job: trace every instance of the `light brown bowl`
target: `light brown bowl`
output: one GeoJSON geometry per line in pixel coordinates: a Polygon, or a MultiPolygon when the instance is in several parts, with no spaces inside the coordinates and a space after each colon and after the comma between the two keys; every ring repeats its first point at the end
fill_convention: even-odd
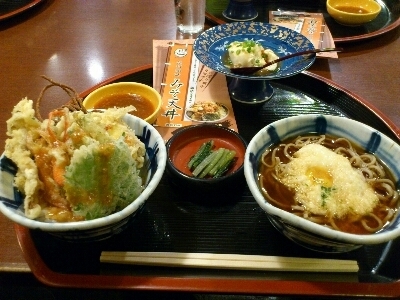
{"type": "MultiPolygon", "coordinates": [[[[153,88],[147,85],[141,83],[133,82],[119,82],[105,85],[93,91],[84,99],[83,104],[87,109],[100,108],[109,108],[107,107],[96,107],[98,103],[108,96],[116,94],[136,94],[141,96],[145,98],[151,102],[153,108],[151,112],[147,116],[142,118],[142,119],[151,124],[155,122],[160,112],[161,107],[162,103],[161,95],[153,88]]],[[[135,116],[135,111],[131,113],[135,116]]],[[[116,104],[117,107],[120,106],[116,104]]]]}

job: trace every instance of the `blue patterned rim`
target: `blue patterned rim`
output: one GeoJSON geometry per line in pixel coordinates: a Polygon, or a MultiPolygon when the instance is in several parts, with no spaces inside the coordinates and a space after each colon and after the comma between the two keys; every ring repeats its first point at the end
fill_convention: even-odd
{"type": "Polygon", "coordinates": [[[301,51],[314,49],[313,44],[303,35],[295,31],[281,26],[260,22],[234,22],[213,27],[200,34],[194,41],[194,54],[203,64],[212,69],[227,76],[244,79],[263,80],[275,79],[292,76],[306,69],[312,65],[315,60],[315,55],[305,57],[301,56],[295,57],[282,61],[280,68],[277,72],[264,76],[246,76],[231,73],[229,69],[223,65],[222,59],[226,52],[227,45],[234,41],[252,40],[260,42],[264,48],[268,48],[275,52],[278,56],[282,56],[301,51]]]}

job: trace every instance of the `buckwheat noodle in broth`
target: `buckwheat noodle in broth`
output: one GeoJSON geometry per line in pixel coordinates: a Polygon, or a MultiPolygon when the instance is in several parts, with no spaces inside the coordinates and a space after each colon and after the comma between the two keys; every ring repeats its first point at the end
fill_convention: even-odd
{"type": "Polygon", "coordinates": [[[311,221],[344,232],[360,234],[370,234],[378,231],[388,224],[393,218],[398,209],[399,193],[396,189],[390,170],[372,154],[367,153],[346,139],[327,135],[310,135],[289,139],[278,145],[268,148],[262,155],[260,160],[258,178],[261,190],[266,200],[273,205],[311,221]]]}

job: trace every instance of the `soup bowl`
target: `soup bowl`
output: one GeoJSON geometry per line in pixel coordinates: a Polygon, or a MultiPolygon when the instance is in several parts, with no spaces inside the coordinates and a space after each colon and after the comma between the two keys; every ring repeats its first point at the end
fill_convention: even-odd
{"type": "Polygon", "coordinates": [[[99,87],[88,94],[83,101],[83,105],[88,109],[103,109],[113,107],[121,107],[131,105],[135,106],[136,110],[130,113],[140,118],[151,124],[155,122],[160,112],[162,103],[161,96],[155,89],[145,84],[134,82],[116,82],[99,87]]]}
{"type": "MultiPolygon", "coordinates": [[[[390,223],[375,233],[365,234],[346,233],[327,226],[318,224],[273,205],[264,197],[259,184],[259,169],[261,156],[265,150],[290,138],[307,135],[314,133],[346,138],[354,145],[361,147],[366,152],[374,154],[391,171],[396,191],[400,189],[400,168],[398,164],[400,160],[400,145],[373,128],[359,122],[343,117],[323,115],[300,115],[279,120],[264,127],[251,140],[245,154],[244,169],[246,181],[254,198],[266,214],[273,226],[292,241],[314,251],[337,253],[350,251],[366,245],[385,243],[400,236],[400,218],[398,209],[390,223]]],[[[268,192],[271,188],[269,185],[264,187],[268,192]]]]}
{"type": "Polygon", "coordinates": [[[55,222],[46,222],[27,218],[24,213],[24,195],[17,190],[13,184],[15,175],[17,170],[12,161],[3,155],[1,157],[0,188],[0,211],[9,219],[18,224],[34,230],[38,230],[46,232],[59,239],[71,242],[93,242],[107,239],[114,235],[119,233],[126,229],[134,220],[144,206],[147,200],[157,187],[163,175],[166,164],[166,148],[162,137],[154,127],[140,118],[128,114],[124,116],[124,120],[128,126],[134,130],[136,135],[144,144],[146,150],[144,166],[142,170],[142,177],[146,178],[143,184],[144,188],[140,195],[122,210],[113,213],[107,216],[91,220],[61,223],[55,222]]]}
{"type": "Polygon", "coordinates": [[[167,151],[167,161],[166,172],[174,185],[178,187],[183,193],[187,192],[191,195],[191,199],[199,200],[203,203],[213,201],[218,197],[217,201],[227,200],[230,195],[245,185],[245,181],[243,171],[243,161],[247,143],[238,133],[228,128],[211,124],[204,124],[188,126],[177,130],[169,140],[166,145],[167,151]],[[225,173],[216,178],[207,175],[202,178],[199,176],[194,176],[191,169],[188,165],[189,162],[203,144],[212,140],[214,142],[213,151],[222,148],[236,151],[232,163],[225,173]],[[195,199],[197,195],[199,199],[195,199]]]}
{"type": "Polygon", "coordinates": [[[326,5],[327,11],[330,16],[337,22],[342,25],[355,26],[361,25],[372,21],[377,17],[381,10],[381,5],[374,0],[327,0],[326,5]]]}

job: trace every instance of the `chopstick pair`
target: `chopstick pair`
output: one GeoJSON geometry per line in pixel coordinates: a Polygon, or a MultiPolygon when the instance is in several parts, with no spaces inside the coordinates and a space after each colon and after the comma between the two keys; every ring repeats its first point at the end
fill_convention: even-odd
{"type": "Polygon", "coordinates": [[[130,264],[154,266],[177,267],[205,268],[224,269],[249,270],[278,271],[315,272],[358,272],[358,266],[356,261],[350,260],[323,259],[313,258],[282,257],[276,256],[230,254],[196,253],[160,252],[115,252],[103,251],[100,257],[100,261],[104,263],[130,264]]]}

